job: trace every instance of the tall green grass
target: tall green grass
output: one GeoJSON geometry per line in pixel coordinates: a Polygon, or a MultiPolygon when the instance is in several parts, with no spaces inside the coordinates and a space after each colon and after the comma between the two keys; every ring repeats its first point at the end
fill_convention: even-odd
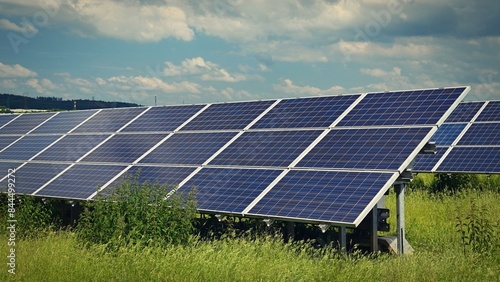
{"type": "MultiPolygon", "coordinates": [[[[215,240],[202,240],[192,237],[189,244],[164,247],[121,248],[116,252],[107,252],[105,244],[96,244],[83,249],[73,232],[61,232],[40,238],[19,240],[16,246],[17,258],[16,275],[8,275],[5,263],[0,274],[0,280],[5,282],[9,278],[19,281],[498,281],[500,274],[500,253],[497,247],[485,255],[471,249],[464,253],[461,237],[456,228],[457,216],[469,214],[472,200],[477,207],[485,207],[489,210],[483,216],[493,223],[498,224],[500,209],[500,195],[491,191],[463,191],[457,194],[431,194],[426,191],[417,190],[407,192],[406,210],[407,239],[416,250],[413,255],[397,258],[387,255],[370,256],[353,254],[348,256],[340,255],[331,249],[313,249],[310,244],[298,242],[286,244],[276,237],[238,238],[215,240]]],[[[9,254],[6,242],[0,244],[0,254],[9,254]]],[[[394,197],[388,196],[388,206],[394,206],[394,197]]],[[[496,239],[498,244],[498,225],[495,224],[496,239]]],[[[394,229],[395,221],[393,215],[390,220],[394,229]]]]}

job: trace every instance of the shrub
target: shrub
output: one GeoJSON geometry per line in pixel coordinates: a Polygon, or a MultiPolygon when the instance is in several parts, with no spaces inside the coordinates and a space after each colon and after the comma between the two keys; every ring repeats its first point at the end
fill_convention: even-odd
{"type": "Polygon", "coordinates": [[[109,250],[117,249],[123,246],[134,246],[138,247],[153,246],[164,247],[169,244],[184,244],[188,242],[194,228],[193,223],[196,213],[196,206],[194,196],[194,190],[187,195],[175,192],[174,188],[170,188],[166,185],[161,186],[156,183],[152,184],[148,182],[140,184],[137,175],[133,177],[128,177],[119,185],[107,193],[100,192],[94,200],[87,203],[84,211],[78,223],[77,230],[78,238],[85,244],[106,244],[109,250]]]}

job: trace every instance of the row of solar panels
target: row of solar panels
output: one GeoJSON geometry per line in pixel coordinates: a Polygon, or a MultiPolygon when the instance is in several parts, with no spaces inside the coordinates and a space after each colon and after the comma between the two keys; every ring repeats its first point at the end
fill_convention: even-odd
{"type": "Polygon", "coordinates": [[[500,101],[486,101],[482,102],[467,102],[461,103],[431,139],[437,146],[437,154],[433,155],[425,155],[419,156],[413,170],[417,172],[442,172],[487,173],[487,174],[500,173],[500,101]]]}
{"type": "MultiPolygon", "coordinates": [[[[202,105],[157,107],[0,116],[0,171],[16,168],[17,187],[15,192],[43,196],[74,199],[93,199],[98,185],[103,189],[110,189],[125,174],[132,174],[141,169],[140,179],[179,185],[179,191],[188,191],[193,187],[197,187],[198,210],[212,212],[330,223],[357,226],[431,137],[438,127],[465,96],[469,87],[419,90],[323,97],[202,105]]],[[[0,179],[2,187],[6,186],[6,176],[0,179]]]]}

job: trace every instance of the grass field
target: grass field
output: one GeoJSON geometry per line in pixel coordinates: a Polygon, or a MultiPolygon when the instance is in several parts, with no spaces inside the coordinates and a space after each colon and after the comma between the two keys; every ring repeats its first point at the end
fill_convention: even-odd
{"type": "MultiPolygon", "coordinates": [[[[328,249],[314,249],[303,243],[286,244],[275,238],[267,237],[256,239],[225,239],[210,241],[192,239],[192,243],[185,246],[170,246],[165,249],[154,248],[138,249],[121,249],[116,253],[105,252],[103,245],[95,245],[89,248],[82,248],[73,232],[59,232],[31,240],[17,240],[16,245],[16,275],[9,274],[6,263],[9,250],[6,239],[0,246],[0,252],[5,261],[0,272],[0,280],[35,281],[241,281],[500,281],[500,259],[499,234],[500,194],[487,191],[481,192],[471,190],[454,195],[432,194],[422,191],[408,192],[406,199],[406,216],[407,238],[416,251],[413,255],[397,258],[386,254],[371,256],[353,254],[345,256],[328,249]],[[479,215],[488,222],[478,223],[491,227],[494,233],[488,248],[480,251],[471,245],[465,245],[456,227],[459,218],[466,221],[472,215],[479,215]]],[[[394,210],[394,194],[388,197],[388,206],[394,210]]],[[[392,229],[396,226],[393,215],[390,219],[392,229]]]]}

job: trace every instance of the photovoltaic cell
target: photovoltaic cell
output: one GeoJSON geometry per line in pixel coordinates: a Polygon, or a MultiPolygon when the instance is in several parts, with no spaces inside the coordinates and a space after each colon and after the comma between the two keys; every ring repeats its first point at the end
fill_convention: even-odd
{"type": "Polygon", "coordinates": [[[118,109],[109,109],[103,110],[87,121],[79,127],[73,132],[78,133],[99,133],[114,132],[118,130],[137,116],[147,108],[120,108],[118,109]]]}
{"type": "Polygon", "coordinates": [[[287,166],[301,154],[323,131],[321,130],[315,130],[307,131],[303,130],[301,131],[277,131],[255,132],[247,132],[242,135],[213,160],[208,164],[212,165],[252,166],[287,166]]]}
{"type": "MultiPolygon", "coordinates": [[[[53,164],[39,163],[28,163],[16,171],[15,175],[16,177],[16,190],[15,188],[17,194],[30,194],[34,192],[44,184],[54,177],[70,165],[53,164]]],[[[4,180],[0,185],[3,187],[7,185],[7,180],[4,180]]]]}
{"type": "Polygon", "coordinates": [[[245,128],[249,124],[270,106],[276,101],[260,101],[256,102],[245,102],[221,104],[213,104],[185,126],[181,130],[218,130],[241,129],[245,128]]]}
{"type": "MultiPolygon", "coordinates": [[[[15,162],[0,162],[0,180],[8,174],[10,169],[15,169],[21,165],[23,163],[15,162]]],[[[7,181],[0,183],[0,192],[6,192],[7,190],[7,181]]],[[[15,176],[15,172],[14,170],[14,174],[15,176]]]]}
{"type": "Polygon", "coordinates": [[[500,122],[500,101],[492,101],[488,103],[488,104],[476,120],[477,121],[481,122],[482,121],[496,121],[500,122]]]}
{"type": "Polygon", "coordinates": [[[178,106],[158,107],[154,107],[125,128],[122,132],[158,132],[173,131],[196,113],[203,108],[203,105],[192,105],[190,106],[178,106]]]}
{"type": "Polygon", "coordinates": [[[270,184],[282,171],[280,170],[239,169],[204,168],[179,189],[179,192],[187,192],[194,187],[196,188],[196,193],[197,209],[201,210],[240,213],[270,184]]]}
{"type": "Polygon", "coordinates": [[[48,136],[32,136],[28,135],[17,142],[8,148],[4,151],[0,153],[0,159],[21,160],[28,160],[43,149],[62,136],[56,136],[52,135],[48,136]]]}
{"type": "Polygon", "coordinates": [[[37,134],[54,133],[63,134],[68,132],[89,117],[97,111],[93,110],[86,110],[84,111],[79,111],[61,112],[45,123],[33,131],[31,134],[37,134]]]}
{"type": "Polygon", "coordinates": [[[0,136],[0,150],[4,149],[6,147],[19,138],[21,137],[19,136],[0,136]]]}
{"type": "Polygon", "coordinates": [[[0,128],[0,134],[25,134],[55,114],[53,113],[45,113],[41,114],[23,114],[18,118],[14,120],[10,123],[6,125],[2,128],[0,128]]]}
{"type": "Polygon", "coordinates": [[[437,146],[451,146],[458,136],[463,130],[466,126],[467,124],[463,123],[461,124],[443,124],[432,137],[430,141],[435,142],[437,146]]]}
{"type": "Polygon", "coordinates": [[[450,88],[446,89],[422,90],[368,94],[346,117],[344,117],[338,126],[359,126],[382,125],[433,125],[437,123],[451,106],[460,96],[464,92],[465,88],[450,88]]]}
{"type": "Polygon", "coordinates": [[[479,109],[483,106],[484,102],[469,102],[465,103],[460,103],[452,113],[446,120],[447,123],[456,122],[470,122],[472,119],[477,113],[479,109]]]}
{"type": "Polygon", "coordinates": [[[448,147],[438,147],[437,150],[436,154],[419,154],[416,158],[416,162],[413,166],[412,171],[421,172],[431,172],[433,168],[441,158],[444,154],[447,151],[448,147]]]}
{"type": "Polygon", "coordinates": [[[176,133],[144,158],[140,163],[152,163],[173,164],[196,165],[200,165],[203,163],[216,152],[233,137],[238,133],[232,132],[219,132],[217,133],[176,133]]]}
{"type": "Polygon", "coordinates": [[[124,163],[131,163],[148,151],[152,147],[164,138],[165,138],[167,134],[119,134],[114,136],[98,148],[83,159],[82,162],[101,162],[124,163]]]}
{"type": "Polygon", "coordinates": [[[498,173],[500,170],[500,162],[498,161],[500,158],[500,147],[454,147],[449,154],[437,169],[438,172],[467,172],[490,173],[498,173]]]}
{"type": "Polygon", "coordinates": [[[313,167],[347,169],[370,169],[397,170],[410,155],[431,129],[427,127],[421,128],[396,128],[374,129],[363,129],[333,130],[308,153],[297,165],[297,167],[313,167]]]}
{"type": "Polygon", "coordinates": [[[349,95],[347,96],[336,96],[312,98],[293,99],[283,100],[278,104],[268,113],[255,124],[252,128],[292,128],[323,127],[328,127],[361,95],[349,95]]]}
{"type": "Polygon", "coordinates": [[[34,159],[34,160],[55,161],[76,161],[97,145],[110,135],[67,135],[34,159]]]}
{"type": "Polygon", "coordinates": [[[105,184],[125,168],[125,166],[95,165],[80,165],[76,164],[67,171],[45,187],[36,194],[38,196],[43,196],[74,199],[86,199],[94,193],[101,186],[105,184]]]}
{"type": "Polygon", "coordinates": [[[471,125],[471,126],[460,140],[457,145],[500,145],[500,123],[475,123],[471,125]]]}
{"type": "MultiPolygon", "coordinates": [[[[19,115],[8,114],[10,115],[0,115],[0,127],[4,126],[6,124],[16,117],[17,116],[19,115]]],[[[4,133],[7,134],[9,133],[4,133]]]]}
{"type": "Polygon", "coordinates": [[[352,224],[394,174],[386,173],[349,172],[315,171],[292,170],[279,182],[250,210],[249,214],[273,217],[281,217],[333,222],[352,224]]]}
{"type": "Polygon", "coordinates": [[[168,187],[172,187],[176,186],[183,180],[193,172],[197,168],[189,167],[181,167],[147,166],[134,166],[128,170],[125,174],[120,177],[106,188],[103,192],[106,193],[110,192],[116,185],[120,185],[122,181],[126,181],[128,180],[133,181],[137,180],[140,185],[146,182],[151,184],[168,185],[168,187]]]}

